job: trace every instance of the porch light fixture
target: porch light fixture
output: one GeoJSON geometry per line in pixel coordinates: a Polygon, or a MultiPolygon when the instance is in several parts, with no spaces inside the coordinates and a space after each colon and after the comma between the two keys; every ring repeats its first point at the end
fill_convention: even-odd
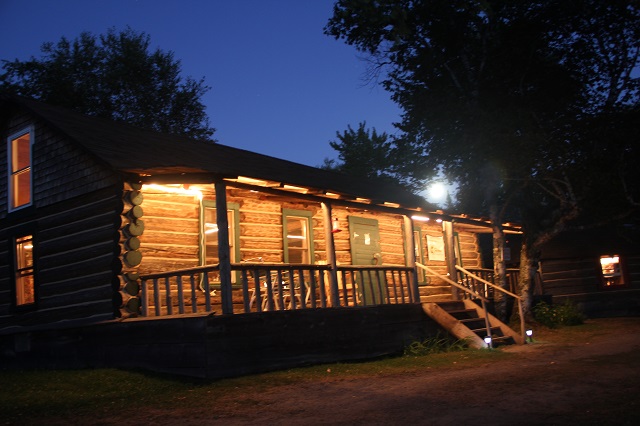
{"type": "Polygon", "coordinates": [[[340,228],[338,218],[336,217],[333,218],[332,229],[332,233],[337,233],[342,231],[340,228]]]}
{"type": "Polygon", "coordinates": [[[424,222],[428,222],[430,219],[429,217],[417,215],[413,215],[412,217],[411,215],[411,219],[418,221],[424,222]]]}
{"type": "Polygon", "coordinates": [[[196,197],[200,200],[204,199],[203,198],[203,194],[200,190],[193,188],[188,187],[188,188],[183,185],[175,186],[168,185],[150,184],[143,184],[143,190],[156,190],[168,193],[171,193],[183,195],[190,195],[196,197]]]}
{"type": "Polygon", "coordinates": [[[283,189],[295,192],[303,193],[304,194],[308,193],[308,189],[303,187],[293,185],[285,184],[283,185],[283,189]]]}
{"type": "Polygon", "coordinates": [[[236,180],[238,182],[252,185],[261,186],[267,186],[267,182],[264,180],[251,178],[244,176],[238,176],[236,180]]]}
{"type": "Polygon", "coordinates": [[[492,348],[492,338],[490,336],[486,336],[484,339],[485,344],[486,344],[488,349],[492,348]]]}

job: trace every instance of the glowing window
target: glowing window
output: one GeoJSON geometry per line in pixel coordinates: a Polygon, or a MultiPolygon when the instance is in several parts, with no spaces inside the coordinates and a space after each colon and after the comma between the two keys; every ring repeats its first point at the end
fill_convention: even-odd
{"type": "Polygon", "coordinates": [[[619,255],[606,255],[600,257],[600,263],[603,282],[603,287],[611,287],[626,285],[621,260],[619,255]]]}
{"type": "Polygon", "coordinates": [[[285,262],[293,264],[308,264],[312,263],[313,254],[312,249],[313,246],[311,228],[311,213],[305,211],[285,210],[284,213],[283,227],[284,235],[285,262]]]}
{"type": "Polygon", "coordinates": [[[8,172],[9,176],[9,189],[8,193],[9,199],[9,211],[32,205],[32,163],[31,148],[33,141],[31,128],[23,131],[13,135],[8,138],[8,162],[9,168],[8,172]]]}
{"type": "MultiPolygon", "coordinates": [[[[200,252],[200,265],[214,265],[219,263],[219,246],[218,237],[219,229],[217,221],[217,211],[215,201],[209,200],[203,200],[200,218],[202,229],[200,252]]],[[[240,257],[239,247],[238,220],[239,205],[235,203],[227,203],[227,207],[228,237],[230,261],[232,263],[236,262],[240,257]]],[[[212,280],[216,283],[220,281],[219,275],[216,271],[209,274],[212,280]]],[[[231,280],[234,284],[237,281],[236,274],[231,274],[231,280]]]]}
{"type": "MultiPolygon", "coordinates": [[[[218,228],[215,208],[205,207],[204,214],[204,226],[205,254],[205,264],[209,265],[218,263],[218,228]]],[[[235,262],[235,229],[234,210],[227,210],[227,216],[229,235],[230,259],[231,262],[235,262]]]]}
{"type": "Polygon", "coordinates": [[[15,240],[15,281],[16,305],[19,306],[33,304],[35,300],[34,265],[33,260],[33,238],[30,234],[26,236],[20,237],[15,240]]]}

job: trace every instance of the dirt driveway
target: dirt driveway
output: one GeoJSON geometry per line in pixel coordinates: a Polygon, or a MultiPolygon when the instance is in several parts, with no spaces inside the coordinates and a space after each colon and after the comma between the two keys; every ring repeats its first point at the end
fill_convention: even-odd
{"type": "Polygon", "coordinates": [[[551,330],[541,331],[534,344],[510,347],[498,356],[465,362],[466,352],[455,354],[458,360],[444,366],[430,367],[425,356],[425,367],[408,374],[390,374],[359,378],[327,373],[326,379],[305,382],[297,385],[262,386],[254,392],[244,389],[241,394],[219,397],[198,409],[182,410],[178,407],[141,412],[134,416],[130,413],[124,418],[103,418],[101,424],[208,425],[521,425],[640,425],[640,318],[594,319],[570,332],[570,341],[558,338],[564,332],[551,330]]]}

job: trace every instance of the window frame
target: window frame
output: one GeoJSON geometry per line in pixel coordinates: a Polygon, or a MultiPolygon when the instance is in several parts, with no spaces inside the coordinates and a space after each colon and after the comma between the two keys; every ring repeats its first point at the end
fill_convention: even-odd
{"type": "Polygon", "coordinates": [[[629,277],[627,272],[626,263],[623,255],[615,253],[610,254],[603,254],[598,257],[597,262],[597,268],[599,279],[599,284],[602,289],[612,290],[630,287],[629,286],[629,277]],[[602,259],[618,257],[619,272],[608,276],[603,269],[602,259]],[[619,277],[619,283],[608,284],[608,279],[619,277]]]}
{"type": "Polygon", "coordinates": [[[12,265],[11,263],[13,280],[12,292],[13,294],[12,301],[16,309],[31,309],[35,308],[37,301],[36,257],[36,240],[34,234],[29,232],[24,232],[13,236],[10,240],[12,245],[12,265]],[[19,252],[19,246],[31,242],[31,264],[26,266],[21,266],[21,258],[19,252]],[[31,290],[33,294],[33,300],[28,302],[24,302],[24,287],[21,280],[27,277],[31,277],[31,290]]]}
{"type": "MultiPolygon", "coordinates": [[[[285,264],[291,264],[290,259],[288,239],[288,233],[287,231],[289,218],[304,219],[305,229],[307,237],[306,241],[307,247],[309,264],[314,264],[315,257],[314,250],[313,228],[312,223],[313,213],[305,210],[283,209],[282,223],[283,245],[283,260],[285,264]]],[[[304,265],[306,263],[299,263],[304,265]]]]}
{"type": "Polygon", "coordinates": [[[34,126],[31,125],[24,128],[19,131],[12,134],[7,138],[7,196],[8,205],[7,203],[8,212],[12,212],[20,210],[33,205],[33,176],[33,149],[35,138],[34,126]],[[14,156],[13,142],[26,135],[29,135],[29,161],[27,166],[14,171],[13,168],[13,154],[14,156]],[[29,174],[29,202],[18,206],[14,206],[14,197],[16,194],[16,186],[14,183],[14,178],[19,175],[24,173],[26,170],[29,174]]]}
{"type": "MultiPolygon", "coordinates": [[[[231,214],[233,223],[229,223],[230,227],[229,238],[232,242],[232,246],[230,251],[230,262],[233,263],[238,262],[241,258],[239,224],[239,203],[227,202],[227,215],[231,214]]],[[[207,240],[206,242],[205,215],[206,209],[217,209],[215,200],[201,200],[200,217],[199,216],[200,227],[199,260],[200,266],[206,266],[206,252],[207,240]]],[[[234,284],[237,280],[237,274],[232,274],[232,281],[234,284]]],[[[219,284],[219,277],[213,281],[219,284]]]]}

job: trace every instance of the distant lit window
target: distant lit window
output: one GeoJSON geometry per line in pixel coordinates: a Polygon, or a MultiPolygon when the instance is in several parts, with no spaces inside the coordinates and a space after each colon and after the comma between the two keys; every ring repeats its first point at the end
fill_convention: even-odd
{"type": "Polygon", "coordinates": [[[29,235],[21,237],[15,239],[15,283],[16,305],[19,306],[33,304],[35,300],[34,264],[33,259],[33,237],[29,235]]]}
{"type": "Polygon", "coordinates": [[[619,255],[606,255],[600,257],[600,263],[602,278],[602,285],[607,288],[627,285],[626,284],[625,275],[622,260],[619,255]]]}
{"type": "Polygon", "coordinates": [[[284,236],[285,262],[293,264],[308,264],[312,263],[313,256],[312,249],[313,245],[311,222],[311,213],[306,211],[286,210],[285,208],[283,224],[284,236]]]}
{"type": "Polygon", "coordinates": [[[9,189],[8,193],[9,199],[9,211],[15,210],[32,204],[32,160],[31,149],[33,142],[33,130],[30,127],[9,137],[7,146],[8,160],[8,166],[9,189]]]}

